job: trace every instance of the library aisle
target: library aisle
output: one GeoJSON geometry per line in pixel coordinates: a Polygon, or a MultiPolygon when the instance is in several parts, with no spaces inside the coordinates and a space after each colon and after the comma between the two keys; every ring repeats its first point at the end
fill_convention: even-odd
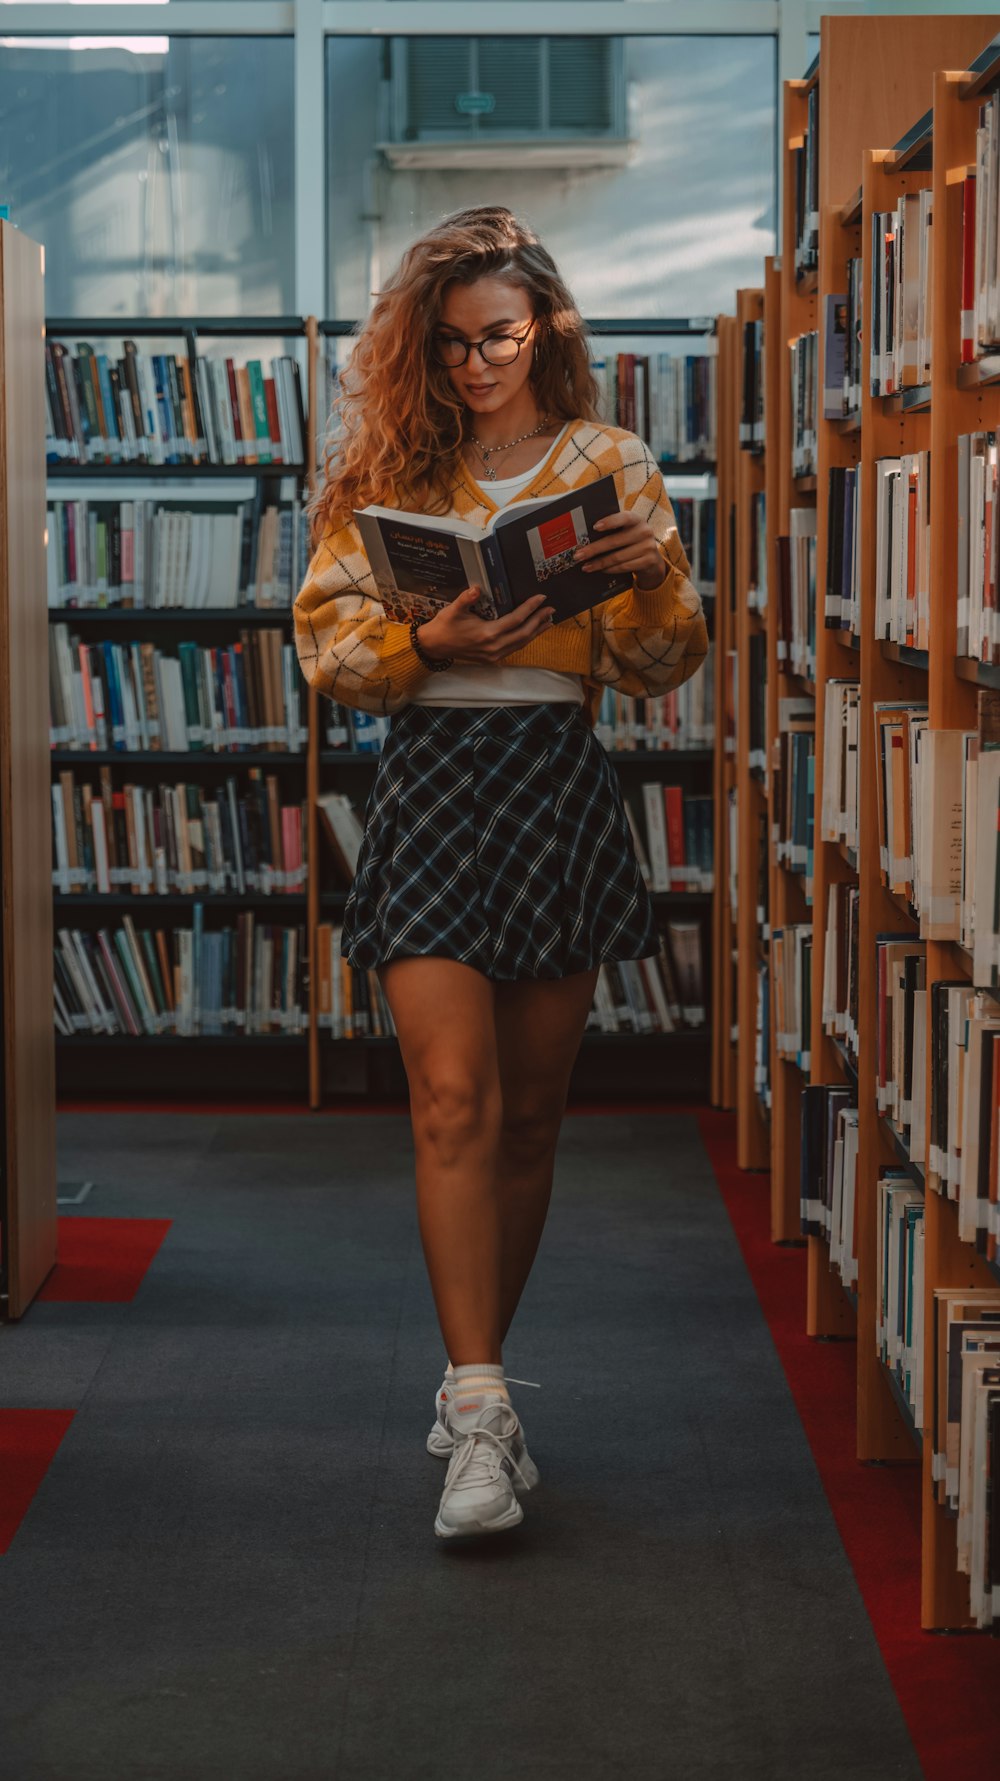
{"type": "Polygon", "coordinates": [[[4,1773],[19,1781],[131,1777],[373,1781],[473,1772],[487,1781],[510,1774],[529,1750],[531,1777],[684,1776],[687,1781],[912,1781],[941,1774],[958,1746],[987,1771],[992,1697],[982,1640],[942,1641],[915,1631],[920,1541],[914,1524],[912,1576],[900,1575],[907,1513],[920,1514],[914,1467],[876,1468],[832,1502],[810,1431],[808,1392],[824,1399],[823,1438],[839,1463],[837,1379],[849,1344],[807,1344],[795,1292],[804,1290],[804,1252],[769,1244],[766,1177],[737,1176],[730,1116],[702,1112],[570,1114],[563,1130],[550,1223],[505,1356],[519,1407],[543,1478],[515,1535],[475,1550],[441,1549],[430,1531],[442,1473],[424,1449],[441,1355],[415,1220],[410,1131],[405,1115],[63,1113],[60,1132],[60,1263],[26,1318],[0,1328],[1,1438],[8,1478],[0,1573],[4,1773]],[[954,1682],[924,1726],[918,1688],[910,1691],[910,1730],[897,1696],[901,1638],[905,1657],[954,1682]],[[870,1490],[894,1525],[893,1577],[875,1575],[870,1490]],[[859,1566],[845,1531],[852,1514],[869,1522],[859,1566]]]}

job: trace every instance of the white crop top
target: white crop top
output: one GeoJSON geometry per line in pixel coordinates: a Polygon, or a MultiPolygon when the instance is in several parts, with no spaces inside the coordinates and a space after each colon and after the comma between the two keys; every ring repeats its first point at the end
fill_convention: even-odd
{"type": "MultiPolygon", "coordinates": [[[[413,703],[435,706],[485,706],[558,702],[584,703],[583,677],[578,674],[539,668],[498,664],[461,663],[443,672],[430,674],[413,696],[413,703]]],[[[507,506],[531,481],[540,469],[538,462],[523,473],[480,485],[497,507],[507,506]]],[[[545,451],[548,457],[561,437],[545,451]]]]}

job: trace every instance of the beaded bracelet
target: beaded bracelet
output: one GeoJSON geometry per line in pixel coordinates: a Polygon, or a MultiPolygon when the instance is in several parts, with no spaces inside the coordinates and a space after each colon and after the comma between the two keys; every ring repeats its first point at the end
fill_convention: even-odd
{"type": "Polygon", "coordinates": [[[419,626],[423,621],[415,617],[410,623],[410,635],[413,648],[422,664],[432,671],[444,671],[450,669],[453,665],[453,658],[435,659],[426,654],[419,641],[417,633],[419,626]]]}

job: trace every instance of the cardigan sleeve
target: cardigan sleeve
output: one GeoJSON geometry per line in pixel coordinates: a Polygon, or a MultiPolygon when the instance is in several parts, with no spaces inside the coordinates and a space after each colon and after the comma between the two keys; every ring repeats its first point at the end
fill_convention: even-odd
{"type": "Polygon", "coordinates": [[[651,590],[634,586],[591,610],[591,679],[633,697],[662,695],[691,677],[703,663],[708,651],[708,636],[700,598],[690,579],[690,567],[678,533],[674,512],[652,454],[643,442],[630,437],[623,452],[618,494],[624,509],[637,512],[648,521],[656,536],[664,566],[664,580],[651,590]]]}
{"type": "Polygon", "coordinates": [[[294,604],[294,633],[299,662],[310,687],[345,705],[386,716],[403,707],[430,672],[414,652],[408,625],[387,618],[377,596],[375,582],[355,526],[352,522],[320,539],[294,604]]]}

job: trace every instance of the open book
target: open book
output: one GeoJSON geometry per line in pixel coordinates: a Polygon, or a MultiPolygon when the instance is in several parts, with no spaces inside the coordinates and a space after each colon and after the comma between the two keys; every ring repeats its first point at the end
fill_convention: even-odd
{"type": "Polygon", "coordinates": [[[473,583],[480,586],[483,594],[473,610],[486,619],[501,617],[537,593],[544,592],[559,622],[632,586],[632,577],[619,571],[587,572],[573,560],[575,550],[592,538],[595,521],[620,510],[614,479],[610,474],[557,497],[519,501],[493,516],[485,528],[449,517],[406,512],[373,505],[354,514],[382,604],[388,617],[408,623],[415,617],[424,622],[473,583]]]}

